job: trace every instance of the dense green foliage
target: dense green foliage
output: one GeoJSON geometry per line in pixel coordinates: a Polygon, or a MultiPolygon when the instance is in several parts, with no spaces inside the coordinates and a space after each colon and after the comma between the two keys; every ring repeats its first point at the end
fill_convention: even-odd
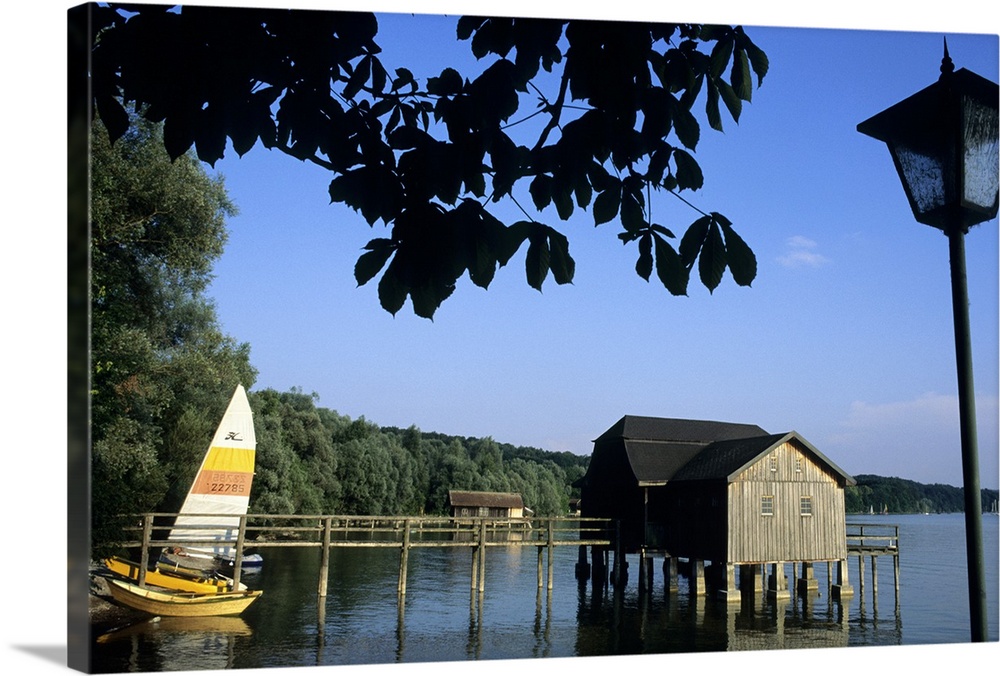
{"type": "Polygon", "coordinates": [[[329,197],[391,231],[370,241],[354,269],[359,285],[382,273],[377,292],[382,307],[395,315],[409,298],[417,315],[430,318],[464,275],[483,289],[523,246],[526,282],[538,291],[549,276],[561,285],[572,281],[575,269],[567,236],[547,223],[590,209],[593,224],[619,223],[617,238],[638,248],[635,272],[648,281],[653,273],[671,294],[685,294],[693,270],[710,291],[718,287],[727,268],[738,285],[749,286],[757,274],[756,257],[724,215],[695,208],[696,219],[686,226],[688,200],[671,201],[685,216],[654,208],[653,193],[680,195],[701,188],[706,178],[694,155],[702,133],[698,110],[711,128],[721,132],[726,115],[735,122],[768,71],[768,58],[739,26],[464,16],[456,20],[456,51],[468,46],[477,63],[414,76],[407,64],[383,63],[377,14],[357,12],[116,4],[90,7],[92,103],[115,139],[128,131],[132,104],[149,119],[164,123],[163,144],[173,158],[192,150],[213,166],[230,144],[240,156],[259,144],[330,171],[329,197]],[[523,220],[502,223],[494,206],[502,201],[523,212],[523,220]]]}
{"type": "Polygon", "coordinates": [[[539,515],[561,515],[567,511],[571,482],[583,474],[588,458],[502,444],[490,440],[421,432],[418,428],[382,428],[362,418],[355,420],[315,405],[315,397],[296,390],[282,393],[265,390],[249,394],[258,434],[258,465],[250,509],[256,513],[400,515],[405,514],[446,514],[448,490],[478,490],[520,493],[528,506],[539,515]]]}
{"type": "Polygon", "coordinates": [[[237,382],[250,387],[257,376],[249,361],[249,346],[238,344],[221,331],[211,302],[204,295],[213,262],[221,254],[226,237],[225,217],[234,211],[220,180],[209,178],[197,158],[185,155],[172,162],[163,148],[159,127],[139,120],[112,146],[100,123],[93,127],[91,150],[91,235],[90,248],[92,495],[94,537],[97,542],[112,540],[120,534],[120,514],[179,507],[206,445],[237,382]]]}
{"type": "MultiPolygon", "coordinates": [[[[948,485],[938,484],[923,484],[900,478],[871,475],[856,475],[857,486],[848,486],[845,492],[845,509],[847,513],[889,512],[894,514],[905,513],[943,513],[964,512],[963,489],[948,485]]],[[[982,511],[996,510],[997,490],[981,489],[982,511]]]]}

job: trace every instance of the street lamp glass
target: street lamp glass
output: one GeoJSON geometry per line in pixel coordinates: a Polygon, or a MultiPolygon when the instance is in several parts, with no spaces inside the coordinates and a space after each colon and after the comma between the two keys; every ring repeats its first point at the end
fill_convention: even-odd
{"type": "Polygon", "coordinates": [[[964,232],[971,226],[997,217],[998,206],[998,85],[968,70],[962,69],[956,72],[944,72],[937,82],[858,125],[858,130],[887,144],[915,217],[917,221],[946,231],[957,226],[964,232]]]}

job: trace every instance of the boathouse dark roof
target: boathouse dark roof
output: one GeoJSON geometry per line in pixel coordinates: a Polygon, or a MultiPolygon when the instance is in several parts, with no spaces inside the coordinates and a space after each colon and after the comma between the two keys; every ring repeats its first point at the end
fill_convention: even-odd
{"type": "MultiPolygon", "coordinates": [[[[725,480],[730,481],[762,455],[793,438],[820,463],[853,486],[854,480],[795,431],[771,435],[757,425],[749,424],[626,415],[595,440],[595,456],[602,447],[616,446],[625,451],[625,458],[638,486],[661,486],[671,481],[725,480]]],[[[581,486],[588,484],[588,477],[583,477],[575,483],[581,486]]]]}
{"type": "Polygon", "coordinates": [[[822,465],[834,474],[841,476],[848,485],[855,485],[854,479],[840,468],[794,430],[786,433],[741,439],[733,439],[710,444],[698,453],[672,476],[673,481],[707,480],[717,479],[731,481],[759,458],[784,443],[793,439],[822,465]]]}
{"type": "Polygon", "coordinates": [[[450,505],[460,507],[482,507],[509,508],[514,509],[525,508],[521,494],[512,493],[450,490],[448,494],[450,505]]]}

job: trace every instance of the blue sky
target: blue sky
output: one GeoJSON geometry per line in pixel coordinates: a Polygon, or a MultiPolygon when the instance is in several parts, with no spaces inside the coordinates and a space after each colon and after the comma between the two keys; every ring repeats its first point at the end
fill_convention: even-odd
{"type": "MultiPolygon", "coordinates": [[[[394,318],[379,307],[374,283],[357,289],[352,267],[366,240],[385,234],[345,207],[328,205],[326,171],[259,148],[240,159],[232,152],[216,166],[242,214],[230,221],[230,240],[211,288],[225,331],[252,346],[252,361],[261,373],[255,387],[300,388],[320,395],[319,405],[384,424],[589,454],[593,439],[625,414],[722,420],[757,424],[772,432],[796,430],[850,473],[870,473],[962,485],[947,242],[940,232],[914,222],[884,145],[855,131],[857,123],[935,81],[943,53],[942,32],[747,27],[750,36],[769,54],[770,71],[737,125],[729,121],[722,135],[704,125],[697,157],[707,177],[704,189],[685,196],[700,208],[725,213],[758,255],[758,277],[751,288],[738,287],[728,275],[714,294],[693,282],[686,297],[676,297],[633,273],[636,249],[619,244],[613,224],[595,228],[588,212],[561,224],[553,213],[540,217],[567,234],[578,267],[572,287],[547,282],[541,294],[525,284],[522,250],[484,292],[465,278],[431,321],[415,317],[408,305],[394,318]]],[[[982,486],[997,487],[998,363],[997,229],[995,220],[971,231],[967,243],[982,486]]],[[[380,23],[386,67],[408,66],[418,78],[436,74],[458,54],[473,63],[453,37],[454,18],[384,14],[380,23]]],[[[997,81],[997,36],[947,33],[949,48],[955,64],[997,81]]],[[[652,198],[655,219],[681,232],[698,214],[668,194],[652,198]]],[[[508,205],[498,212],[517,217],[508,205]]]]}

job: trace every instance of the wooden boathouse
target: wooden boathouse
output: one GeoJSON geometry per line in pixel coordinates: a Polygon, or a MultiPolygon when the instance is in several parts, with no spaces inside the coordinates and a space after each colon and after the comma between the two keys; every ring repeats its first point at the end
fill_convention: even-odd
{"type": "Polygon", "coordinates": [[[450,515],[455,518],[476,517],[503,519],[520,519],[531,515],[531,510],[525,507],[522,496],[515,493],[451,490],[448,493],[448,506],[450,515]]]}
{"type": "MultiPolygon", "coordinates": [[[[795,431],[771,435],[757,425],[707,421],[634,416],[625,416],[596,439],[587,473],[577,483],[581,490],[581,516],[619,520],[622,551],[640,553],[640,583],[652,566],[652,555],[663,555],[665,573],[675,579],[678,560],[692,566],[698,590],[704,590],[704,567],[709,565],[724,597],[735,602],[740,596],[736,575],[739,566],[740,588],[750,583],[761,589],[764,579],[755,577],[769,566],[768,593],[780,598],[789,594],[784,563],[801,564],[800,590],[816,585],[811,566],[818,562],[837,563],[836,596],[853,593],[847,578],[847,546],[844,501],[844,486],[855,484],[852,478],[795,431]]],[[[595,568],[606,566],[606,552],[593,551],[595,568]]]]}

